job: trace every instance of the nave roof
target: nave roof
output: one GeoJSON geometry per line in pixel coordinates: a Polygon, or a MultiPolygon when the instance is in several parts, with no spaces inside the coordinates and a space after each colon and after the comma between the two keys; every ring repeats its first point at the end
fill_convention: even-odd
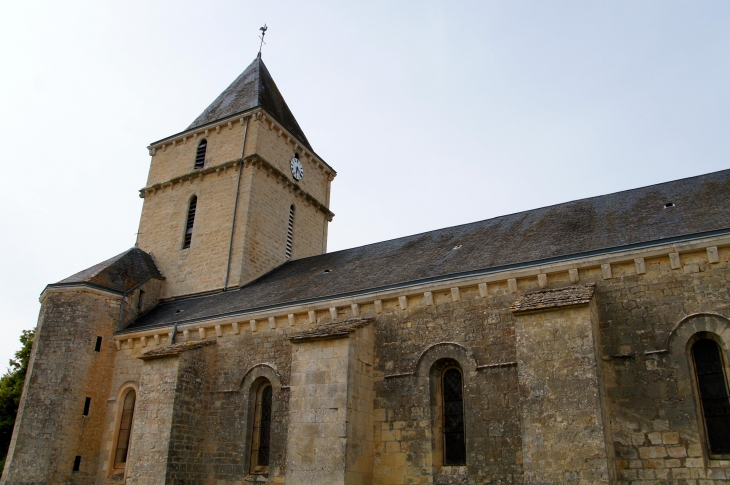
{"type": "Polygon", "coordinates": [[[730,232],[730,169],[709,174],[565,203],[311,257],[290,261],[238,289],[201,296],[189,297],[161,303],[126,329],[131,330],[169,325],[175,322],[192,322],[211,318],[347,296],[454,277],[493,272],[627,249],[730,232]]]}

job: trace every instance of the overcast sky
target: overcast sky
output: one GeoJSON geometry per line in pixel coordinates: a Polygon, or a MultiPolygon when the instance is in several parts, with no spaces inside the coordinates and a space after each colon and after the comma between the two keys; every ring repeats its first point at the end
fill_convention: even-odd
{"type": "Polygon", "coordinates": [[[534,1],[530,2],[324,1],[291,2],[269,1],[0,1],[0,146],[3,170],[0,179],[0,293],[1,313],[0,370],[18,347],[20,330],[35,327],[43,287],[133,247],[142,204],[137,192],[146,182],[149,160],[147,144],[183,130],[257,56],[259,27],[268,24],[264,61],[314,149],[339,173],[333,184],[331,208],[336,214],[328,235],[331,251],[563,202],[726,169],[730,152],[730,1],[534,1]]]}

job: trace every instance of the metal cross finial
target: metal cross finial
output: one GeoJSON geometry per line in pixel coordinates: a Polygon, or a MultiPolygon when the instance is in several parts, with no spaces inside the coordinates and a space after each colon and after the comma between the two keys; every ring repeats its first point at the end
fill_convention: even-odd
{"type": "Polygon", "coordinates": [[[265,24],[264,26],[259,29],[262,33],[260,37],[259,37],[261,40],[260,49],[258,55],[259,58],[261,58],[261,54],[262,46],[265,44],[264,37],[267,30],[267,25],[265,24]]]}

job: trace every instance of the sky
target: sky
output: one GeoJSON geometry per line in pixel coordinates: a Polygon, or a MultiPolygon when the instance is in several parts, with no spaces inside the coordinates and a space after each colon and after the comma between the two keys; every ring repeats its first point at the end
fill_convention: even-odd
{"type": "Polygon", "coordinates": [[[0,139],[2,171],[0,178],[0,322],[4,337],[0,342],[0,372],[18,348],[20,331],[36,326],[43,287],[133,247],[142,205],[137,191],[145,185],[150,160],[146,145],[185,129],[257,55],[259,27],[268,24],[263,60],[315,151],[339,173],[332,186],[331,209],[337,214],[329,227],[329,251],[337,250],[564,202],[726,169],[730,152],[730,2],[724,1],[404,1],[155,1],[51,1],[15,2],[0,0],[0,139]]]}

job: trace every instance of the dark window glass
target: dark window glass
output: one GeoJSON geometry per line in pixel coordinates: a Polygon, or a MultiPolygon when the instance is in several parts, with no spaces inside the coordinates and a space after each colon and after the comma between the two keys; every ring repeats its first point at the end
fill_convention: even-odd
{"type": "Polygon", "coordinates": [[[294,209],[294,204],[290,208],[288,223],[287,235],[286,244],[286,252],[285,250],[286,259],[290,259],[292,254],[293,238],[294,209]]]}
{"type": "Polygon", "coordinates": [[[190,201],[188,213],[186,222],[186,226],[183,249],[189,248],[191,244],[195,216],[197,204],[197,196],[193,196],[190,201]]]}
{"type": "Polygon", "coordinates": [[[693,345],[692,350],[697,378],[703,415],[711,454],[730,454],[730,401],[720,348],[717,343],[709,339],[703,339],[698,341],[693,345]]]}
{"type": "Polygon", "coordinates": [[[443,410],[444,416],[443,423],[444,445],[444,465],[464,465],[466,461],[463,409],[462,375],[460,371],[454,368],[446,370],[443,375],[443,410]]]}
{"type": "Polygon", "coordinates": [[[205,157],[207,146],[207,140],[203,139],[199,144],[197,148],[196,156],[195,160],[194,169],[199,169],[204,167],[205,157]]]}
{"type": "Polygon", "coordinates": [[[124,399],[121,419],[120,423],[114,462],[114,468],[118,468],[126,463],[132,425],[136,395],[135,390],[130,390],[126,395],[124,399]]]}
{"type": "Polygon", "coordinates": [[[266,471],[269,464],[270,458],[271,427],[272,409],[272,388],[269,383],[265,383],[259,388],[256,399],[252,447],[251,452],[251,468],[254,473],[260,473],[266,471]]]}

